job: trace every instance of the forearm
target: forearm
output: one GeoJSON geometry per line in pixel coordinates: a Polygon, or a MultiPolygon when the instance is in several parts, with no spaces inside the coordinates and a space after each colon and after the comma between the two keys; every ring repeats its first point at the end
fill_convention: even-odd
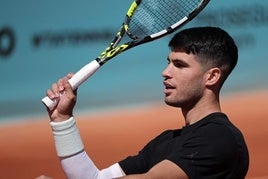
{"type": "Polygon", "coordinates": [[[85,151],[83,151],[79,153],[69,157],[61,157],[61,165],[63,170],[65,174],[68,179],[77,178],[84,178],[82,179],[91,178],[98,178],[97,175],[99,173],[99,169],[97,168],[93,162],[88,156],[85,151]]]}
{"type": "Polygon", "coordinates": [[[123,176],[123,173],[118,163],[115,164],[105,169],[101,170],[98,169],[90,158],[86,153],[85,151],[82,152],[77,154],[73,156],[65,158],[61,158],[61,164],[64,171],[68,179],[76,178],[87,179],[107,179],[119,177],[123,176]]]}
{"type": "Polygon", "coordinates": [[[94,163],[86,153],[84,150],[83,142],[82,142],[77,126],[73,117],[63,122],[50,122],[54,137],[57,154],[60,158],[62,167],[66,175],[66,177],[70,179],[75,178],[81,178],[85,179],[88,178],[92,179],[96,178],[97,179],[112,178],[119,177],[124,175],[122,171],[120,166],[116,163],[110,167],[103,170],[99,170],[94,163]]]}

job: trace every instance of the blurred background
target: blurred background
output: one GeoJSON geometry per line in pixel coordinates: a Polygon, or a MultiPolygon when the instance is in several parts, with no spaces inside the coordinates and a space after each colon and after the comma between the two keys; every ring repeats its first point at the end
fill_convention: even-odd
{"type": "MultiPolygon", "coordinates": [[[[0,0],[0,78],[1,84],[0,93],[0,121],[21,120],[30,116],[38,116],[47,114],[41,101],[50,85],[69,72],[75,72],[88,62],[96,58],[109,43],[120,26],[131,1],[103,1],[79,0],[74,2],[61,0],[55,1],[50,0],[42,1],[27,0],[23,1],[7,0],[0,0]]],[[[173,34],[162,39],[133,49],[116,57],[105,65],[91,78],[79,88],[79,96],[77,110],[94,110],[125,105],[134,105],[162,100],[162,80],[161,73],[166,65],[166,57],[169,51],[167,44],[173,34]]],[[[267,88],[268,80],[266,43],[268,39],[267,33],[268,27],[268,1],[258,0],[253,1],[249,0],[234,0],[218,1],[212,0],[205,10],[196,19],[182,28],[194,26],[218,26],[226,30],[233,36],[239,47],[239,63],[225,87],[223,94],[241,90],[249,90],[259,88],[267,88]]]]}
{"type": "MultiPolygon", "coordinates": [[[[131,0],[97,1],[89,0],[66,1],[38,0],[0,0],[0,151],[0,178],[12,178],[28,179],[44,174],[57,178],[64,178],[55,150],[46,110],[41,101],[50,85],[68,73],[77,71],[86,64],[97,57],[111,41],[123,21],[131,0]]],[[[173,34],[161,39],[132,49],[117,56],[99,69],[92,77],[79,88],[78,101],[76,107],[77,121],[86,149],[99,167],[104,167],[129,155],[136,152],[153,137],[163,130],[183,125],[183,121],[176,110],[163,107],[163,89],[161,73],[167,64],[166,58],[169,52],[167,45],[173,34]]],[[[255,179],[267,178],[267,155],[268,145],[267,140],[268,128],[265,124],[267,116],[268,96],[268,55],[267,51],[268,31],[268,0],[227,0],[223,1],[211,0],[205,10],[183,28],[198,26],[218,26],[229,32],[236,42],[239,48],[239,60],[237,66],[226,83],[222,92],[222,97],[229,100],[222,106],[243,132],[248,143],[251,159],[250,167],[247,178],[255,179]]]]}

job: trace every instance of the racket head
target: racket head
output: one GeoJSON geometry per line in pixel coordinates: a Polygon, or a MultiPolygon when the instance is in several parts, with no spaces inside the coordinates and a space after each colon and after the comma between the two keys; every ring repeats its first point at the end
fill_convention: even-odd
{"type": "Polygon", "coordinates": [[[202,11],[204,7],[208,4],[210,0],[136,0],[132,5],[129,10],[125,22],[125,30],[129,37],[137,42],[141,43],[146,41],[150,41],[161,37],[167,34],[171,33],[183,25],[187,22],[191,20],[202,11]]]}
{"type": "Polygon", "coordinates": [[[134,0],[131,5],[127,13],[124,21],[112,42],[110,44],[96,59],[100,65],[102,65],[112,58],[120,53],[138,45],[149,42],[164,36],[171,33],[182,26],[186,23],[191,20],[204,9],[204,7],[208,4],[210,0],[134,0]],[[124,42],[120,45],[118,44],[122,41],[124,42]]]}

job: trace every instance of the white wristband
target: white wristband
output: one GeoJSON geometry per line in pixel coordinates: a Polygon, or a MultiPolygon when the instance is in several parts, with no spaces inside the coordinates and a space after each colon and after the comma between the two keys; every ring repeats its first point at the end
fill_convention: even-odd
{"type": "Polygon", "coordinates": [[[51,127],[53,132],[56,150],[59,157],[65,157],[70,156],[82,151],[84,148],[83,142],[82,141],[75,121],[73,117],[71,117],[71,118],[65,121],[59,122],[50,122],[51,127]]]}

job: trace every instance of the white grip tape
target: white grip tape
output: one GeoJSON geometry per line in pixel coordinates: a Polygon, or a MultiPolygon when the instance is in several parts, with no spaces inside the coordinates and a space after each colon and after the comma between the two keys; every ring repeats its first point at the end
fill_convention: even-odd
{"type": "Polygon", "coordinates": [[[92,61],[86,65],[77,72],[74,75],[69,81],[70,85],[71,83],[72,89],[76,89],[85,81],[91,76],[95,73],[100,66],[100,64],[95,60],[92,61]]]}
{"type": "MultiPolygon", "coordinates": [[[[99,70],[100,64],[96,61],[98,60],[93,60],[82,68],[76,73],[74,75],[70,80],[69,78],[69,82],[72,87],[73,90],[77,89],[81,84],[85,81],[97,71],[98,68],[99,70]]],[[[51,110],[57,105],[58,101],[56,100],[52,100],[48,97],[47,96],[42,99],[43,104],[44,104],[51,110]]]]}
{"type": "Polygon", "coordinates": [[[83,150],[84,148],[84,146],[77,127],[76,124],[74,117],[71,117],[71,118],[65,121],[59,122],[50,122],[51,127],[53,132],[56,150],[59,157],[65,157],[73,155],[83,150]]]}
{"type": "Polygon", "coordinates": [[[47,96],[42,99],[42,103],[46,105],[49,109],[50,110],[51,110],[57,105],[57,101],[56,100],[52,100],[47,96]]]}

